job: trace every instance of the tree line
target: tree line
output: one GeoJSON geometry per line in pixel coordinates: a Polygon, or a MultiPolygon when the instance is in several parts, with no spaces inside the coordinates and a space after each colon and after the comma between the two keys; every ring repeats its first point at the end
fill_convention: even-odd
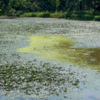
{"type": "Polygon", "coordinates": [[[53,12],[60,12],[60,11],[64,12],[68,11],[66,12],[70,11],[68,12],[73,11],[100,11],[100,0],[0,0],[0,13],[3,14],[18,13],[33,12],[46,12],[44,11],[53,12]]]}

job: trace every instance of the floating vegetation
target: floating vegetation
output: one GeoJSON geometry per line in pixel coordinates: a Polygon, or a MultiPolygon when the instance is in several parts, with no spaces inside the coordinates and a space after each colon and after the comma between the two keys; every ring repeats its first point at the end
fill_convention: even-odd
{"type": "Polygon", "coordinates": [[[9,64],[9,63],[4,65],[0,65],[0,89],[4,91],[5,91],[5,95],[9,95],[12,91],[16,93],[16,91],[19,91],[19,94],[22,93],[25,95],[29,95],[31,96],[36,95],[34,96],[38,95],[42,97],[47,96],[54,95],[58,95],[62,92],[66,92],[67,94],[67,88],[76,87],[77,87],[80,82],[80,80],[78,78],[78,74],[75,73],[70,70],[71,69],[65,70],[61,67],[54,65],[49,64],[51,63],[46,63],[40,62],[39,64],[35,63],[37,61],[33,60],[35,61],[30,61],[22,65],[21,65],[18,63],[9,64]]]}
{"type": "Polygon", "coordinates": [[[30,42],[31,42],[29,46],[22,48],[20,48],[16,51],[19,52],[27,52],[31,53],[40,54],[41,56],[41,58],[45,59],[56,60],[64,62],[73,63],[73,64],[82,66],[89,67],[100,70],[100,48],[88,48],[90,49],[82,48],[73,48],[72,45],[73,47],[76,43],[77,42],[73,42],[72,39],[66,38],[62,36],[57,36],[43,35],[45,36],[41,35],[43,36],[34,36],[30,37],[30,40],[26,40],[30,42]]]}
{"type": "Polygon", "coordinates": [[[99,75],[96,71],[86,68],[75,66],[76,65],[94,68],[100,70],[100,58],[99,60],[100,54],[100,48],[99,50],[100,44],[99,45],[100,39],[100,24],[97,22],[91,22],[77,21],[52,19],[30,18],[17,18],[15,19],[0,19],[0,98],[1,100],[3,96],[4,97],[10,100],[9,97],[14,97],[14,100],[18,97],[22,99],[22,98],[27,99],[26,95],[27,96],[29,96],[31,100],[32,99],[39,98],[43,97],[48,96],[46,99],[50,100],[55,99],[59,100],[61,96],[61,100],[65,98],[65,100],[68,99],[72,98],[72,100],[76,99],[77,100],[82,99],[77,97],[78,95],[80,98],[81,92],[79,91],[82,91],[90,89],[94,90],[99,89],[100,85],[99,75]],[[39,59],[36,55],[38,54],[43,59],[39,59]],[[30,36],[31,36],[27,42],[24,41],[30,36]],[[72,40],[74,37],[78,44],[72,40]],[[53,60],[53,62],[48,60],[44,60],[44,59],[48,59],[53,60]],[[61,64],[58,62],[56,61],[61,61],[61,64]],[[67,38],[63,36],[68,36],[68,38],[67,38]],[[67,63],[62,63],[63,62],[69,62],[67,63]],[[29,42],[31,44],[28,46],[29,42]],[[15,52],[17,51],[17,48],[19,52],[15,52]],[[18,53],[20,52],[25,52],[23,53],[18,53]],[[76,47],[77,45],[77,48],[73,48],[76,47]],[[42,36],[39,35],[44,35],[42,36]],[[69,63],[74,63],[72,64],[69,63]],[[54,97],[56,96],[57,98],[54,97]]]}

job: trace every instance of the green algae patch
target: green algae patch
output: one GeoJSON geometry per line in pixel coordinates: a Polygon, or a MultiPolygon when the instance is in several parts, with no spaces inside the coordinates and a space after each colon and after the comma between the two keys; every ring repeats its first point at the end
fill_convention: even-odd
{"type": "Polygon", "coordinates": [[[61,57],[65,55],[61,54],[65,51],[64,50],[69,48],[75,44],[76,43],[71,40],[73,39],[68,39],[62,36],[54,36],[46,35],[42,36],[34,36],[30,37],[30,39],[26,41],[30,41],[30,45],[24,48],[20,48],[16,51],[19,52],[27,52],[31,53],[40,54],[41,56],[41,58],[55,60],[63,61],[65,59],[61,59],[63,58],[61,57]]]}
{"type": "Polygon", "coordinates": [[[63,62],[72,63],[76,65],[87,67],[90,67],[95,69],[100,70],[100,48],[88,48],[90,49],[82,48],[73,48],[74,45],[78,43],[74,42],[73,43],[73,39],[70,39],[63,36],[58,36],[46,35],[43,35],[39,36],[31,36],[29,40],[26,40],[30,42],[30,45],[26,47],[22,48],[20,48],[16,51],[19,52],[23,52],[39,54],[40,56],[40,58],[52,60],[62,61],[63,62]]]}

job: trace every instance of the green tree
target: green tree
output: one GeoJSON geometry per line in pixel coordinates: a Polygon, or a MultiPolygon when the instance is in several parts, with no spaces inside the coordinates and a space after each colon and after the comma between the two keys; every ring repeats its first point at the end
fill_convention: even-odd
{"type": "Polygon", "coordinates": [[[40,12],[38,11],[47,12],[45,11],[53,12],[58,11],[56,12],[63,11],[68,11],[66,12],[70,11],[68,12],[78,11],[76,12],[81,11],[100,11],[100,0],[0,0],[0,9],[3,9],[1,10],[0,11],[0,13],[4,14],[9,13],[11,14],[11,12],[15,13],[19,13],[18,14],[22,12],[24,13],[27,12],[40,12]]]}
{"type": "Polygon", "coordinates": [[[60,11],[60,0],[56,0],[56,11],[60,11]]]}

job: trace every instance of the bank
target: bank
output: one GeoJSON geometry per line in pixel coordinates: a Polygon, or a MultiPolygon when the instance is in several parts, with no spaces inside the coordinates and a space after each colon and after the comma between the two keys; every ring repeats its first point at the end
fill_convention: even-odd
{"type": "Polygon", "coordinates": [[[13,12],[6,15],[4,15],[0,16],[0,18],[4,18],[8,17],[12,18],[17,17],[23,17],[21,18],[26,17],[35,17],[39,18],[37,17],[46,18],[59,18],[72,19],[77,20],[92,21],[100,21],[100,12],[96,12],[86,11],[79,12],[81,11],[77,12],[51,12],[45,11],[47,12],[33,12],[23,13],[19,12],[13,13],[13,12]]]}

